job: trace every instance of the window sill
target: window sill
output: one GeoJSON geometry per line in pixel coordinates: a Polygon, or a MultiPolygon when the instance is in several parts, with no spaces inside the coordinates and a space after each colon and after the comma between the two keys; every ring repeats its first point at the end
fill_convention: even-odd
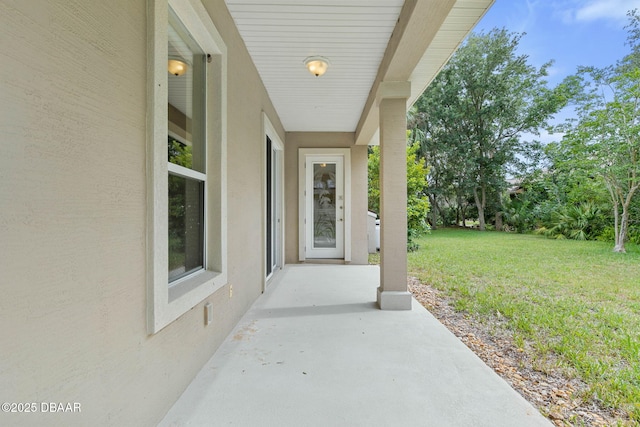
{"type": "Polygon", "coordinates": [[[214,292],[226,283],[217,283],[215,279],[221,276],[221,273],[207,270],[201,270],[177,281],[169,286],[168,295],[168,301],[170,304],[179,299],[184,298],[190,293],[203,286],[209,287],[209,285],[213,284],[213,288],[212,292],[214,292]]]}
{"type": "Polygon", "coordinates": [[[150,334],[155,334],[190,310],[209,296],[223,287],[227,284],[227,275],[224,273],[202,270],[182,279],[177,283],[170,287],[166,283],[162,284],[158,283],[149,298],[155,303],[149,306],[148,319],[148,330],[150,334]]]}

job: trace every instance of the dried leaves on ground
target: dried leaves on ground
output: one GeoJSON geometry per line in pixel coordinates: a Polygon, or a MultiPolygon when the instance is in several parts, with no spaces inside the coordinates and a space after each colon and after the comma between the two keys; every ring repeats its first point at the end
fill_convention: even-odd
{"type": "Polygon", "coordinates": [[[420,283],[417,278],[409,278],[409,289],[417,300],[489,366],[503,378],[526,399],[535,406],[557,426],[604,426],[615,425],[619,422],[625,425],[629,420],[622,420],[599,406],[593,401],[586,401],[578,396],[585,395],[586,385],[577,379],[565,377],[560,372],[544,372],[534,369],[534,361],[526,349],[520,348],[515,344],[512,335],[506,328],[501,326],[498,317],[493,324],[483,323],[464,313],[455,311],[444,293],[425,284],[420,283]]]}

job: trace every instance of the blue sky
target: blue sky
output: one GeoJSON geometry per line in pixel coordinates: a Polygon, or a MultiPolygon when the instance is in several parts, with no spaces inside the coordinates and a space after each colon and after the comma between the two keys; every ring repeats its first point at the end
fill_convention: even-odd
{"type": "Polygon", "coordinates": [[[550,71],[549,79],[551,83],[560,82],[565,76],[575,73],[577,65],[590,65],[601,67],[612,64],[628,52],[628,48],[625,44],[627,34],[624,27],[628,22],[626,12],[631,9],[640,8],[640,0],[496,0],[493,6],[476,27],[475,31],[483,30],[487,31],[495,27],[504,27],[513,32],[526,33],[520,43],[520,52],[530,56],[531,63],[538,66],[549,60],[554,60],[554,65],[550,71]]]}
{"type": "MultiPolygon", "coordinates": [[[[553,85],[561,82],[563,78],[576,72],[579,65],[602,67],[611,65],[628,53],[629,49],[625,44],[627,33],[624,27],[629,22],[625,12],[631,9],[640,9],[640,0],[496,0],[492,7],[474,29],[476,32],[489,30],[496,27],[519,33],[526,33],[520,41],[519,52],[529,56],[531,64],[539,66],[550,60],[555,61],[549,72],[548,82],[553,85]]],[[[558,135],[554,136],[545,134],[539,138],[545,142],[560,139],[558,135]]],[[[566,117],[572,114],[570,108],[559,114],[558,118],[566,117]]]]}

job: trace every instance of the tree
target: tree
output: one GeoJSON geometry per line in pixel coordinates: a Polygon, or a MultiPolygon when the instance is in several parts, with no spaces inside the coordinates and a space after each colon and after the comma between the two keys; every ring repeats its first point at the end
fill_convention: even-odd
{"type": "MultiPolygon", "coordinates": [[[[430,229],[426,221],[430,206],[426,193],[427,187],[427,179],[428,169],[425,164],[425,160],[421,158],[417,159],[417,152],[419,149],[419,144],[407,145],[407,226],[408,230],[407,243],[409,251],[417,249],[414,239],[430,229]]],[[[369,210],[376,213],[380,213],[380,187],[379,176],[380,154],[379,147],[374,146],[370,148],[368,159],[368,206],[369,210]]]]}
{"type": "MultiPolygon", "coordinates": [[[[517,55],[516,50],[522,36],[502,29],[494,29],[488,33],[472,34],[455,54],[416,103],[418,114],[417,127],[424,132],[423,155],[428,158],[439,148],[440,154],[446,157],[436,166],[428,161],[430,166],[449,169],[448,175],[438,170],[431,172],[443,177],[447,175],[447,181],[438,184],[449,186],[472,196],[477,209],[480,229],[485,230],[485,214],[487,209],[500,203],[500,195],[505,185],[505,178],[509,167],[522,168],[524,162],[539,146],[534,140],[526,143],[520,140],[523,133],[530,133],[536,135],[541,127],[547,126],[547,122],[569,99],[568,88],[562,85],[552,90],[548,88],[544,78],[551,63],[547,63],[538,68],[528,64],[526,55],[517,55]]],[[[463,198],[459,193],[457,199],[463,198]]]]}
{"type": "MultiPolygon", "coordinates": [[[[430,203],[431,219],[431,227],[436,228],[438,221],[438,215],[440,215],[442,224],[447,225],[452,224],[454,220],[456,224],[465,222],[469,196],[471,190],[469,172],[473,169],[471,164],[466,165],[470,158],[462,152],[457,150],[457,145],[453,143],[448,144],[434,138],[435,131],[429,129],[430,123],[424,119],[421,124],[424,128],[414,127],[410,134],[410,141],[420,147],[419,156],[424,159],[429,167],[429,173],[427,177],[429,190],[428,195],[430,203]]],[[[425,113],[420,113],[413,117],[425,117],[425,113]]],[[[414,107],[413,112],[417,111],[414,107]]]]}
{"type": "Polygon", "coordinates": [[[631,21],[629,41],[633,52],[614,65],[600,69],[593,67],[581,67],[577,75],[585,89],[577,101],[577,120],[567,124],[563,143],[567,148],[567,153],[574,161],[576,166],[588,171],[602,180],[608,191],[613,210],[614,226],[615,252],[625,252],[625,245],[628,235],[630,216],[633,201],[640,188],[640,60],[640,17],[635,10],[629,13],[631,21]]]}
{"type": "Polygon", "coordinates": [[[428,231],[427,217],[430,207],[427,194],[426,193],[428,185],[427,178],[429,171],[424,159],[417,156],[420,146],[419,144],[413,144],[407,147],[407,215],[408,237],[408,246],[410,250],[418,250],[418,246],[413,239],[428,231]]]}
{"type": "Polygon", "coordinates": [[[509,227],[519,232],[535,231],[550,237],[557,237],[583,239],[603,239],[607,222],[608,202],[607,191],[602,182],[594,177],[592,173],[577,166],[575,160],[568,151],[565,145],[557,143],[549,143],[544,148],[544,160],[543,167],[528,174],[519,181],[519,191],[512,193],[509,198],[505,198],[504,208],[505,220],[509,227]],[[567,230],[582,230],[582,232],[567,232],[567,230]],[[580,221],[572,221],[576,218],[580,221]]]}

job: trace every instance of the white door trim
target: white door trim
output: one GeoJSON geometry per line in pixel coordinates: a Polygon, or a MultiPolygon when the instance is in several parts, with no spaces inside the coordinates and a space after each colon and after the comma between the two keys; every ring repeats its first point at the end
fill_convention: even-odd
{"type": "Polygon", "coordinates": [[[305,220],[307,211],[306,202],[306,171],[305,169],[307,157],[326,156],[339,156],[343,158],[344,174],[344,262],[351,262],[351,170],[350,149],[346,148],[300,148],[298,154],[298,165],[299,179],[298,183],[299,199],[299,218],[298,222],[299,226],[299,261],[306,261],[306,227],[305,220]]]}
{"type": "MultiPolygon", "coordinates": [[[[262,112],[263,124],[263,140],[261,144],[262,158],[262,176],[264,180],[266,176],[266,166],[268,154],[266,148],[266,136],[270,138],[272,145],[272,149],[278,151],[279,155],[277,156],[276,163],[272,165],[276,171],[275,181],[276,191],[276,209],[275,216],[279,224],[277,236],[273,236],[277,243],[276,249],[273,255],[276,265],[276,269],[281,269],[284,264],[284,247],[285,241],[284,226],[285,222],[284,195],[284,144],[268,117],[266,113],[262,112]]],[[[262,231],[263,235],[262,244],[263,248],[262,259],[262,263],[263,293],[266,288],[267,282],[274,274],[275,270],[267,277],[266,252],[267,254],[267,220],[263,215],[262,224],[262,231]]],[[[262,185],[262,213],[266,211],[267,194],[266,185],[262,185]]]]}

